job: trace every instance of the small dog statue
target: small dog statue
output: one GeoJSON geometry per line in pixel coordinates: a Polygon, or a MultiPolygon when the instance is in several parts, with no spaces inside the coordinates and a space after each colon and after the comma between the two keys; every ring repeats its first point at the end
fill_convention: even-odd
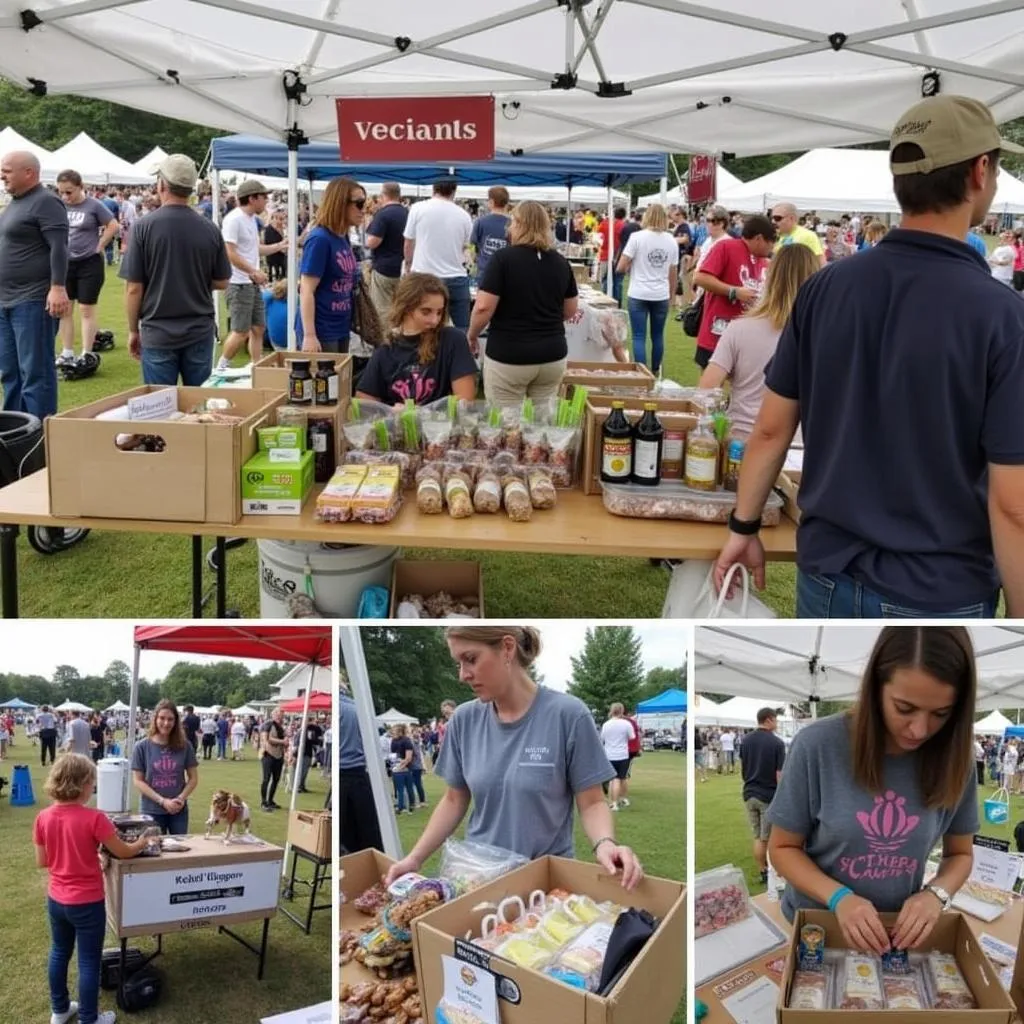
{"type": "Polygon", "coordinates": [[[240,796],[225,790],[217,790],[213,795],[210,807],[210,814],[207,820],[205,838],[210,839],[214,827],[222,823],[226,824],[226,829],[223,842],[229,845],[233,833],[236,829],[241,834],[251,833],[251,820],[250,809],[240,796]]]}

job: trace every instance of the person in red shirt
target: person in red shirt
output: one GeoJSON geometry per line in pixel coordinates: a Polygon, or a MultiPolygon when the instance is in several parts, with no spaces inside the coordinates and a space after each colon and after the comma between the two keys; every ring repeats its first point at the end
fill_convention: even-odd
{"type": "Polygon", "coordinates": [[[1012,283],[1014,289],[1019,293],[1024,293],[1024,234],[1019,230],[1014,233],[1013,249],[1014,248],[1013,278],[1012,283]]]}
{"type": "Polygon", "coordinates": [[[745,220],[741,239],[723,239],[709,253],[694,278],[694,285],[705,290],[704,308],[697,343],[695,361],[701,368],[706,368],[721,336],[730,323],[742,315],[758,298],[764,283],[776,238],[776,228],[766,216],[756,215],[745,220]]]}
{"type": "MultiPolygon", "coordinates": [[[[599,224],[597,230],[601,237],[601,244],[599,252],[598,275],[598,285],[603,291],[607,286],[607,279],[609,255],[609,223],[606,216],[599,224]]],[[[611,230],[613,241],[613,250],[611,256],[612,263],[616,264],[621,252],[621,238],[623,229],[626,224],[626,208],[617,206],[614,210],[614,219],[611,230]]],[[[622,291],[625,274],[613,270],[613,298],[621,307],[622,291]]]]}
{"type": "Polygon", "coordinates": [[[621,790],[622,796],[619,803],[627,807],[631,805],[628,799],[628,781],[631,776],[632,762],[642,754],[642,732],[635,716],[626,716],[626,720],[632,725],[634,731],[633,736],[628,743],[629,764],[627,769],[626,780],[621,783],[621,790]]]}
{"type": "Polygon", "coordinates": [[[35,818],[33,832],[37,866],[49,871],[48,909],[52,943],[48,966],[51,1006],[51,1024],[66,1024],[78,1013],[80,1024],[114,1024],[115,1015],[112,1011],[98,1012],[101,960],[106,925],[104,883],[97,851],[101,845],[120,860],[137,856],[150,840],[145,836],[130,844],[119,839],[109,818],[100,811],[86,806],[93,794],[97,777],[95,765],[87,756],[69,753],[62,756],[53,766],[43,789],[53,802],[35,818]],[[70,1001],[67,982],[68,968],[76,943],[78,948],[79,1002],[70,1001]]]}

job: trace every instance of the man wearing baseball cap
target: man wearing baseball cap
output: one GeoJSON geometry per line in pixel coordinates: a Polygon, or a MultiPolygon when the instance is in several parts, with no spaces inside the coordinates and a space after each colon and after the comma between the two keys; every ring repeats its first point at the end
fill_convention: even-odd
{"type": "Polygon", "coordinates": [[[218,227],[192,210],[188,204],[198,178],[196,165],[186,154],[168,155],[158,168],[156,190],[161,206],[134,223],[130,245],[122,260],[119,276],[125,280],[130,355],[141,361],[144,384],[175,386],[180,378],[184,386],[200,386],[208,377],[212,367],[216,331],[212,291],[226,289],[231,269],[218,227]]]}
{"type": "Polygon", "coordinates": [[[890,158],[894,192],[903,213],[901,224],[872,249],[822,270],[803,285],[765,377],[768,390],[745,454],[730,537],[714,568],[719,587],[727,569],[737,561],[753,569],[758,587],[764,584],[764,552],[758,537],[761,511],[781,468],[798,423],[803,425],[805,445],[799,503],[802,515],[797,541],[797,616],[818,618],[914,616],[993,617],[1001,586],[1008,618],[1024,615],[1024,301],[991,277],[986,261],[964,242],[970,226],[982,223],[994,198],[1000,151],[1024,152],[1001,139],[991,112],[977,100],[945,94],[918,102],[899,119],[891,137],[890,158]]]}
{"type": "Polygon", "coordinates": [[[232,269],[227,295],[230,332],[225,341],[219,368],[226,368],[242,346],[248,342],[250,358],[254,363],[262,357],[263,338],[265,329],[265,310],[260,289],[268,280],[260,265],[260,256],[282,252],[287,249],[287,241],[269,245],[261,243],[258,218],[266,209],[268,194],[266,187],[257,179],[247,179],[236,189],[237,207],[224,218],[222,232],[232,269]]]}

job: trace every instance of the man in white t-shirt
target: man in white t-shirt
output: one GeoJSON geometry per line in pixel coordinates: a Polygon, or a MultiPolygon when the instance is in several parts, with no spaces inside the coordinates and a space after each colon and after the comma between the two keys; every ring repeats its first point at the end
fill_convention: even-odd
{"type": "Polygon", "coordinates": [[[434,183],[432,199],[414,204],[411,208],[404,232],[404,257],[407,270],[431,274],[441,279],[447,287],[449,294],[449,313],[452,323],[463,332],[468,330],[470,318],[470,301],[469,280],[465,266],[465,251],[472,234],[473,226],[471,216],[455,203],[456,181],[444,180],[434,183]]]}
{"type": "Polygon", "coordinates": [[[1013,231],[1003,231],[1000,236],[1000,244],[991,253],[988,260],[993,278],[1008,286],[1012,286],[1013,278],[1013,267],[1015,258],[1014,241],[1013,231]]]}
{"type": "Polygon", "coordinates": [[[634,727],[624,716],[624,706],[620,703],[614,703],[609,712],[611,717],[602,725],[601,736],[605,754],[616,773],[616,778],[611,780],[611,811],[617,811],[624,806],[628,806],[626,795],[626,780],[629,767],[629,744],[634,736],[634,727]]]}
{"type": "Polygon", "coordinates": [[[248,179],[239,186],[236,193],[238,205],[225,216],[221,229],[232,270],[226,295],[230,332],[225,340],[218,369],[226,369],[241,347],[248,342],[250,360],[254,363],[261,359],[265,326],[265,311],[260,287],[268,282],[267,275],[260,269],[260,257],[286,251],[287,241],[271,245],[261,244],[258,218],[266,209],[268,194],[264,185],[256,179],[248,179]]]}
{"type": "Polygon", "coordinates": [[[735,736],[730,730],[723,730],[720,736],[720,742],[723,755],[723,761],[729,774],[733,774],[735,770],[735,736]]]}

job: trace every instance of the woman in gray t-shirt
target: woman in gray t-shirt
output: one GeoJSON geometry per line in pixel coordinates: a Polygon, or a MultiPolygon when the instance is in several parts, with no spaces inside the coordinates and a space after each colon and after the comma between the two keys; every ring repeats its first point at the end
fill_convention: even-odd
{"type": "Polygon", "coordinates": [[[973,869],[972,839],[979,826],[973,756],[973,727],[976,685],[975,657],[969,632],[963,627],[892,626],[882,629],[867,665],[856,706],[850,713],[823,719],[802,729],[793,740],[768,818],[772,826],[768,850],[775,869],[788,882],[781,909],[791,922],[797,909],[826,907],[834,912],[850,947],[873,953],[920,947],[973,869]],[[923,887],[924,866],[931,850],[941,838],[942,858],[937,875],[923,887]],[[900,914],[890,936],[881,922],[879,911],[900,914]]]}
{"type": "Polygon", "coordinates": [[[198,784],[197,762],[194,748],[186,739],[177,707],[168,699],[159,702],[153,715],[147,737],[137,744],[133,752],[132,769],[134,786],[141,793],[140,812],[152,816],[165,834],[183,835],[188,833],[189,814],[187,800],[198,784]]]}
{"type": "Polygon", "coordinates": [[[630,891],[643,879],[643,869],[632,850],[616,843],[613,817],[603,795],[602,784],[614,776],[589,709],[575,697],[537,686],[527,671],[540,653],[540,633],[529,627],[460,626],[447,629],[448,648],[459,665],[460,679],[471,687],[477,699],[461,705],[449,720],[435,770],[448,785],[420,839],[408,856],[388,870],[388,884],[404,873],[417,870],[456,830],[472,804],[473,808],[465,833],[466,839],[509,850],[531,859],[548,854],[573,858],[574,808],[590,841],[596,861],[611,875],[619,875],[623,886],[630,891]]]}

